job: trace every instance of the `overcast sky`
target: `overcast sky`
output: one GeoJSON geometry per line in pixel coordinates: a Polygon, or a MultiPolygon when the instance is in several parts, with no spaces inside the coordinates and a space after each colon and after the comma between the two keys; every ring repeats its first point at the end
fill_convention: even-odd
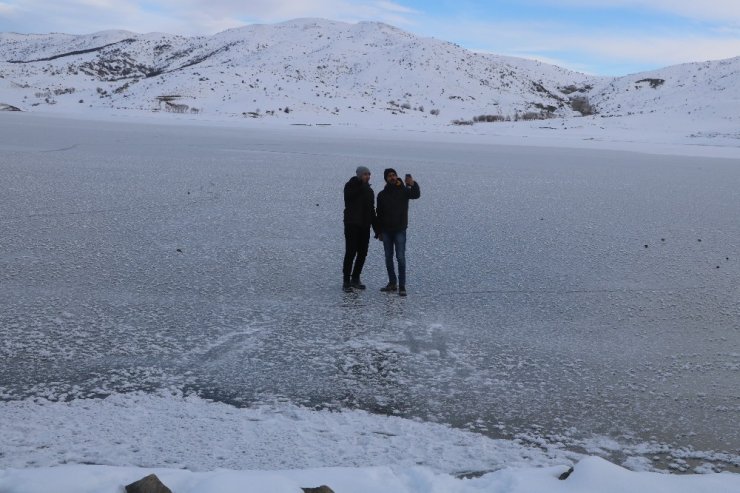
{"type": "Polygon", "coordinates": [[[246,24],[278,22],[300,17],[317,17],[350,22],[365,20],[385,22],[416,34],[453,42],[473,50],[537,59],[589,73],[605,75],[623,75],[680,63],[740,56],[740,0],[444,0],[435,2],[418,0],[49,0],[0,0],[0,32],[86,34],[107,29],[123,29],[141,33],[154,31],[186,35],[207,35],[246,24]]]}

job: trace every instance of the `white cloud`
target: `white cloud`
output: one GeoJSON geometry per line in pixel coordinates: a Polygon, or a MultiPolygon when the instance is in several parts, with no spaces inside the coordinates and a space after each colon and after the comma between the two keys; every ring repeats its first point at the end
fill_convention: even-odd
{"type": "Polygon", "coordinates": [[[87,33],[107,29],[123,29],[139,32],[160,31],[185,35],[209,34],[248,23],[269,23],[304,17],[316,17],[351,22],[363,20],[374,20],[402,26],[410,23],[409,17],[417,12],[398,3],[387,0],[251,0],[247,2],[239,0],[66,0],[12,0],[0,4],[6,11],[15,9],[17,14],[13,20],[0,18],[0,31],[9,30],[24,32],[51,32],[87,33]]]}
{"type": "Polygon", "coordinates": [[[14,13],[13,19],[0,18],[0,31],[11,31],[40,33],[53,32],[88,33],[100,30],[121,28],[134,30],[140,13],[134,2],[114,2],[107,0],[69,0],[62,2],[54,2],[47,0],[19,0],[10,2],[10,7],[14,13]]]}
{"type": "Polygon", "coordinates": [[[390,12],[395,12],[403,14],[408,14],[419,13],[413,9],[388,1],[382,0],[377,2],[376,1],[377,6],[381,9],[386,10],[390,12]]]}
{"type": "Polygon", "coordinates": [[[10,15],[15,11],[15,7],[6,3],[0,2],[0,14],[5,15],[10,15]]]}
{"type": "Polygon", "coordinates": [[[704,0],[700,1],[694,0],[535,0],[536,3],[552,4],[559,7],[572,6],[595,9],[618,7],[630,8],[655,11],[672,14],[692,19],[703,20],[710,20],[734,23],[740,22],[740,0],[704,0]]]}
{"type": "Polygon", "coordinates": [[[583,51],[592,55],[596,55],[623,60],[632,60],[647,63],[654,63],[658,60],[661,65],[666,65],[705,60],[730,58],[740,55],[740,39],[725,39],[696,37],[686,38],[661,38],[648,36],[643,38],[614,38],[588,39],[588,44],[583,51]]]}
{"type": "Polygon", "coordinates": [[[657,68],[681,63],[728,58],[740,55],[740,37],[716,33],[690,34],[639,30],[634,32],[576,29],[570,26],[547,22],[489,22],[477,20],[457,19],[449,22],[424,21],[424,35],[432,34],[439,39],[454,41],[470,49],[503,55],[531,58],[585,72],[613,75],[624,75],[623,70],[641,70],[647,67],[657,68]]]}
{"type": "Polygon", "coordinates": [[[77,0],[80,4],[89,8],[102,9],[110,9],[115,7],[118,2],[114,2],[110,0],[77,0]]]}
{"type": "MultiPolygon", "coordinates": [[[[296,18],[314,17],[353,22],[360,20],[377,20],[389,22],[407,23],[406,15],[413,14],[413,10],[391,1],[329,0],[253,0],[249,2],[238,0],[160,0],[154,3],[173,13],[181,12],[182,17],[189,17],[193,19],[241,19],[241,23],[258,22],[278,22],[296,18]]],[[[200,21],[204,26],[208,23],[200,21]]]]}

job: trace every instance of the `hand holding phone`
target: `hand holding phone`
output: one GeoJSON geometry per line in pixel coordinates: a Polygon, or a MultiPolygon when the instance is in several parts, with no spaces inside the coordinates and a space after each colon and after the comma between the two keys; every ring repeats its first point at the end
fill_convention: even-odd
{"type": "Polygon", "coordinates": [[[405,177],[405,184],[409,186],[413,185],[414,181],[411,174],[406,174],[405,177]]]}

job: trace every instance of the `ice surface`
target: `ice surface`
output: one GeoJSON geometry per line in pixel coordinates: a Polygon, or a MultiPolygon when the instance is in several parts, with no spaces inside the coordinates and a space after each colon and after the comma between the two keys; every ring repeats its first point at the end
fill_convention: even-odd
{"type": "Polygon", "coordinates": [[[443,423],[497,438],[515,438],[540,446],[596,453],[617,461],[640,455],[656,465],[687,469],[702,461],[735,471],[738,463],[740,404],[740,332],[738,308],[740,173],[736,160],[660,155],[607,150],[524,146],[353,135],[315,127],[276,130],[71,120],[13,113],[0,115],[0,306],[0,399],[8,402],[39,398],[62,401],[171,389],[246,408],[280,398],[307,407],[353,409],[443,423]],[[341,188],[359,163],[371,168],[377,193],[385,166],[412,173],[420,182],[423,197],[411,205],[408,239],[408,299],[382,295],[377,289],[385,283],[381,244],[373,240],[364,276],[368,292],[346,295],[339,290],[343,249],[341,188]]]}

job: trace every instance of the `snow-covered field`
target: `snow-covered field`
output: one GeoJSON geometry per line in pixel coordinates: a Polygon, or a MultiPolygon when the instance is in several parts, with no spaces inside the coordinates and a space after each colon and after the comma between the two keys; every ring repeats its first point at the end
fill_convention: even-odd
{"type": "Polygon", "coordinates": [[[0,112],[0,305],[0,492],[73,491],[112,492],[154,470],[175,491],[299,491],[299,487],[327,484],[337,491],[737,491],[740,442],[738,275],[740,152],[731,139],[719,146],[695,145],[693,138],[670,138],[671,132],[584,128],[497,127],[496,134],[478,135],[469,129],[366,130],[347,127],[274,127],[217,122],[208,125],[120,116],[112,121],[0,112]],[[367,292],[345,296],[338,288],[341,258],[341,187],[359,163],[371,167],[376,193],[386,165],[416,176],[423,198],[412,205],[409,235],[409,298],[388,297],[376,291],[385,282],[380,244],[373,242],[366,270],[367,292]],[[699,476],[650,473],[655,469],[686,472],[730,471],[699,476]],[[573,463],[576,471],[565,482],[556,478],[573,463]]]}

